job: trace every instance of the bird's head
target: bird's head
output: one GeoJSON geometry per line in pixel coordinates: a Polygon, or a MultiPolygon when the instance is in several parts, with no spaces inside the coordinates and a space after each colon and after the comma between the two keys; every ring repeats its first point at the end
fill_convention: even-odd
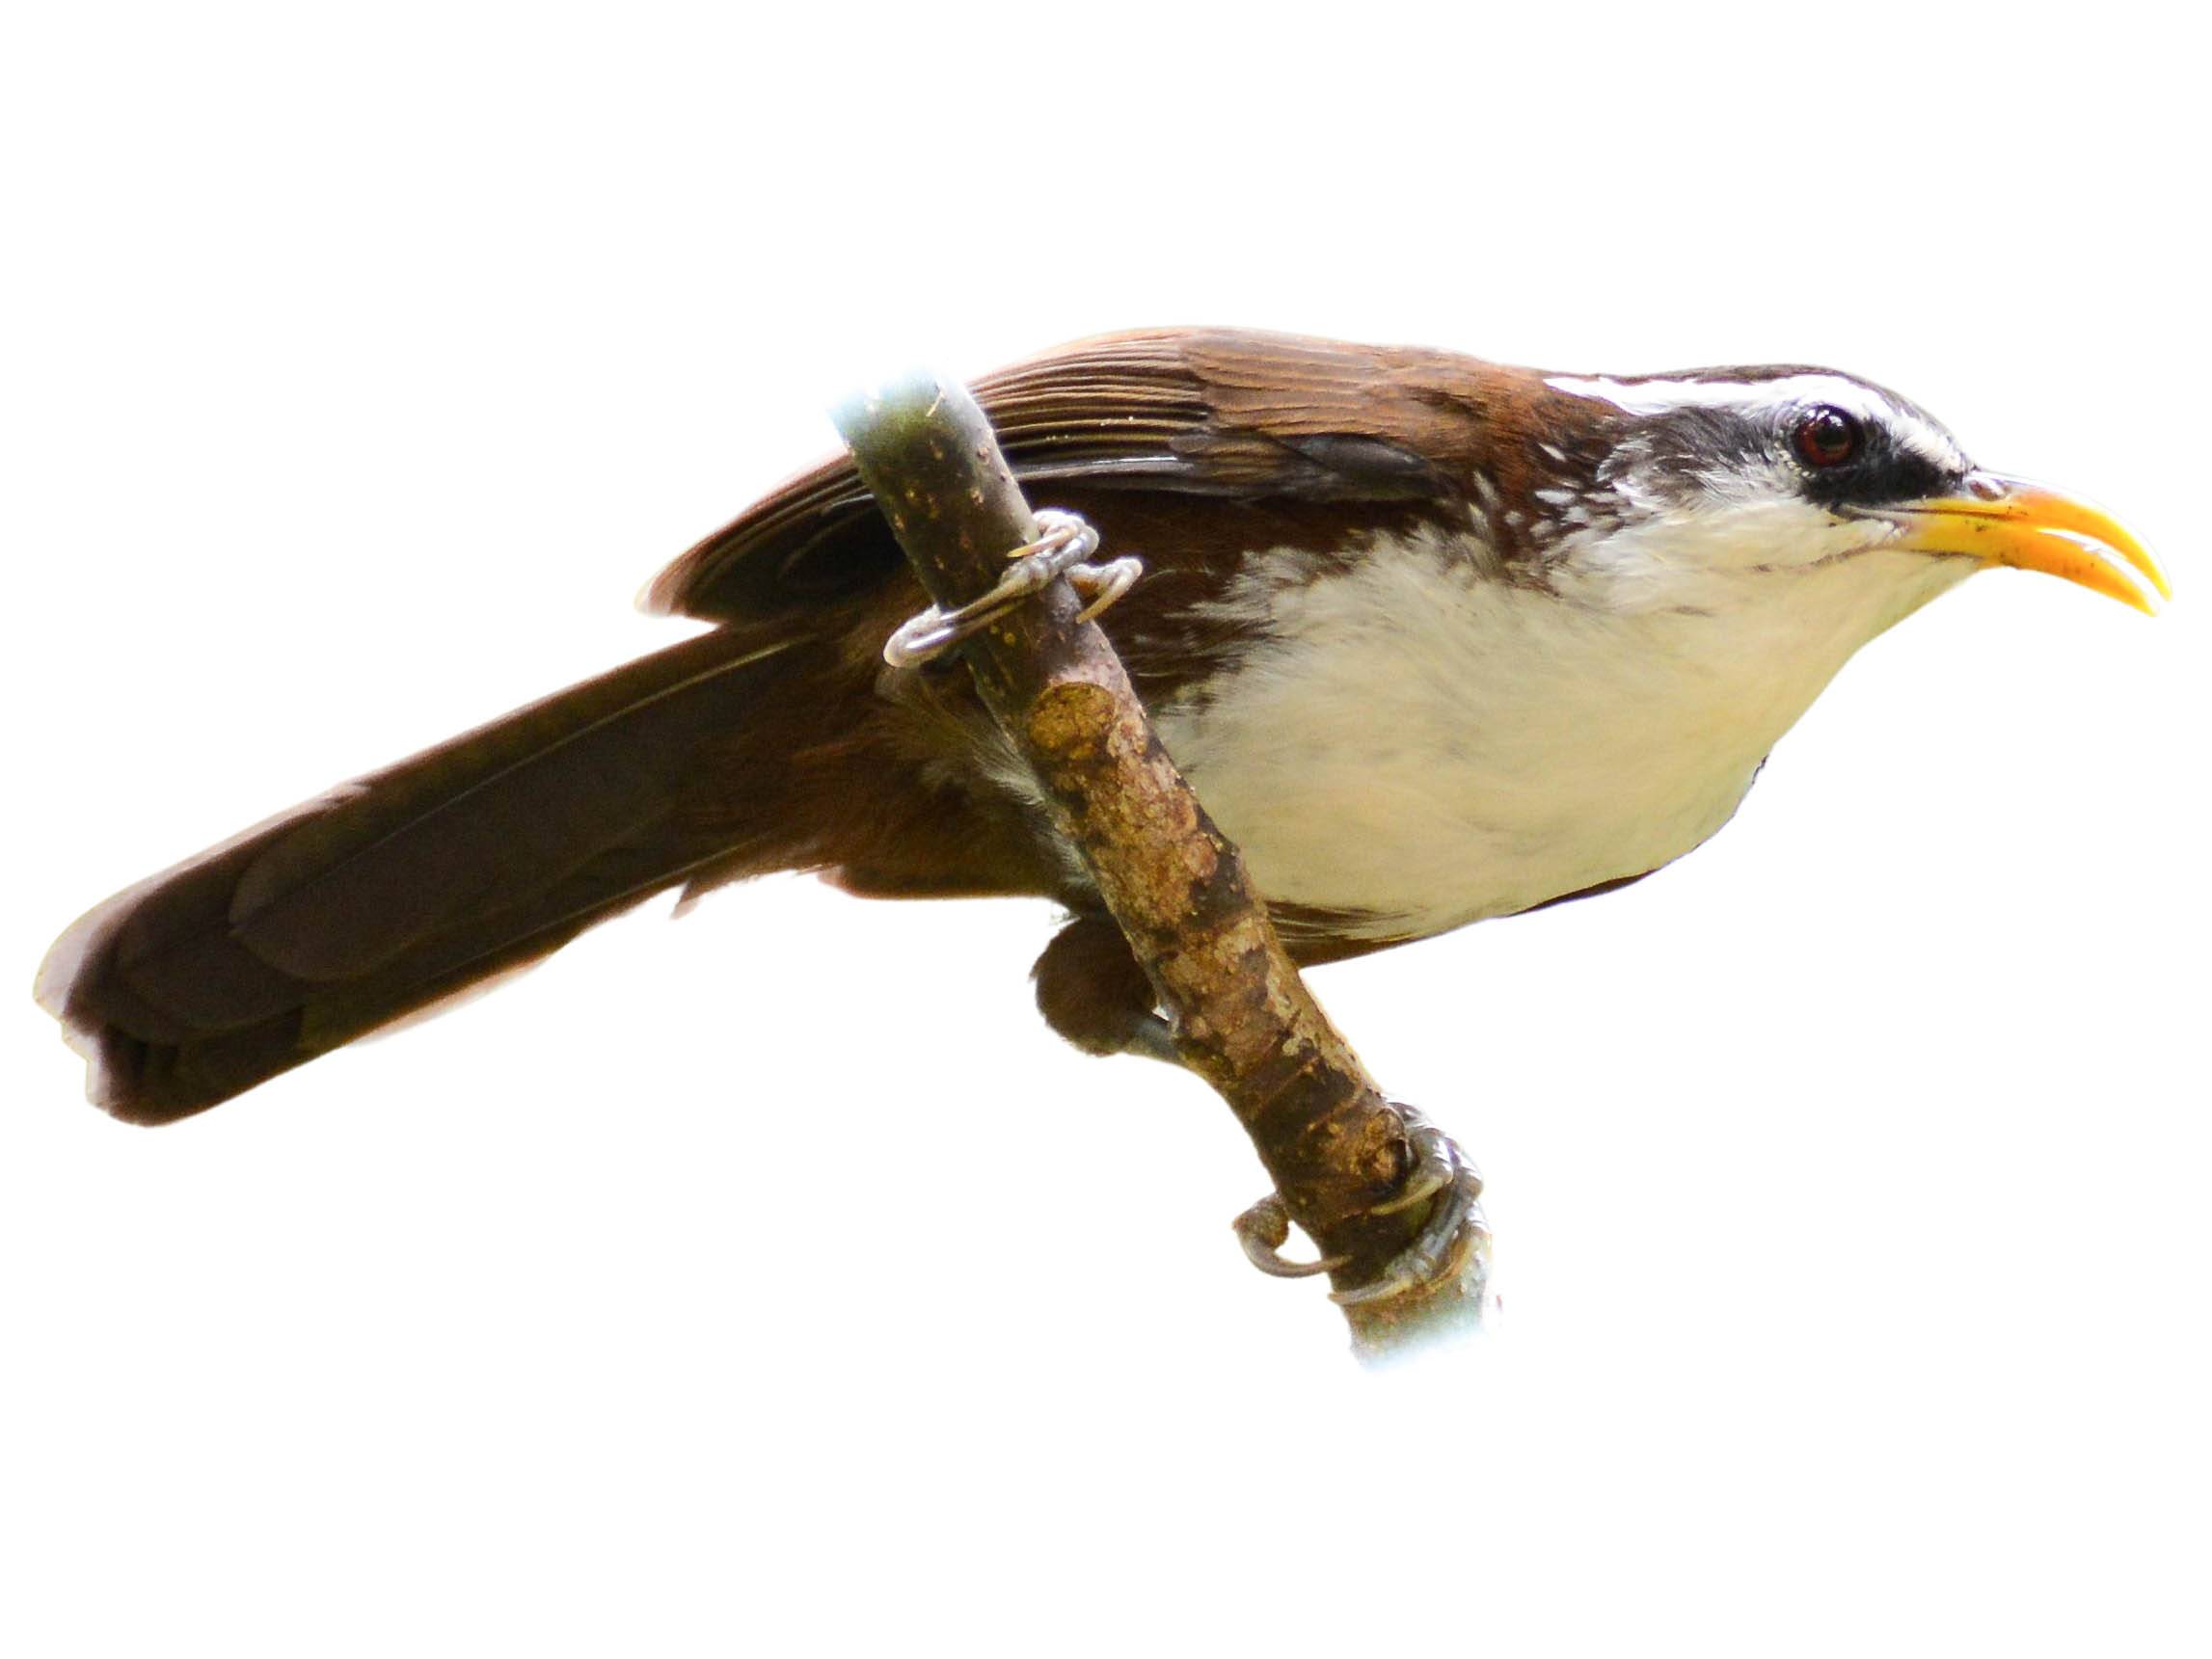
{"type": "Polygon", "coordinates": [[[1848,375],[1810,367],[1708,369],[1634,380],[1551,376],[1546,385],[1564,399],[1580,442],[1554,447],[1581,476],[1547,499],[1559,515],[1551,563],[1568,590],[1620,610],[1700,609],[1740,602],[1796,604],[1799,595],[1859,596],[1878,629],[1974,570],[2001,564],[2057,575],[2148,611],[2147,588],[2168,596],[2165,578],[2144,547],[2100,510],[2049,490],[1975,468],[1942,424],[1906,399],[1848,375]]]}

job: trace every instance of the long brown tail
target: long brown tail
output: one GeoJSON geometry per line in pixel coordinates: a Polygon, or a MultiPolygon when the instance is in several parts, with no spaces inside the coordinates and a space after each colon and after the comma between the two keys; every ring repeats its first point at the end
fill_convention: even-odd
{"type": "Polygon", "coordinates": [[[107,900],[63,934],[40,971],[35,994],[89,1057],[88,1095],[107,1110],[132,1123],[162,1123],[203,1110],[389,1022],[553,950],[591,924],[705,870],[768,869],[804,857],[776,821],[780,760],[769,745],[743,742],[762,702],[802,670],[811,649],[726,629],[633,662],[286,813],[107,900]]]}

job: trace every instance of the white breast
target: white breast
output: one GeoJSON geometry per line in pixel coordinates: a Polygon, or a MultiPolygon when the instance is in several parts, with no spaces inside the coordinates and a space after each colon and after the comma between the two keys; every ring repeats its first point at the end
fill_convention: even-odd
{"type": "Polygon", "coordinates": [[[1763,758],[1857,646],[1957,576],[1929,561],[1881,552],[1758,584],[1720,608],[1616,610],[1483,577],[1462,544],[1441,534],[1377,543],[1349,573],[1318,577],[1296,552],[1256,554],[1230,594],[1208,607],[1272,636],[1248,660],[1156,711],[1162,736],[1271,898],[1363,914],[1351,930],[1378,938],[1435,932],[1654,869],[1698,844],[1734,813],[1763,758]]]}

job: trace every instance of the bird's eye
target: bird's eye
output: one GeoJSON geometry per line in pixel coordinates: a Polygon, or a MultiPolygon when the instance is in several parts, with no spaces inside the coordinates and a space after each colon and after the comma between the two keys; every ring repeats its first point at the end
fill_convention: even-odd
{"type": "Polygon", "coordinates": [[[1823,468],[1838,466],[1851,459],[1859,448],[1861,434],[1859,422],[1845,411],[1824,405],[1806,414],[1795,426],[1793,441],[1798,456],[1809,466],[1823,468]]]}

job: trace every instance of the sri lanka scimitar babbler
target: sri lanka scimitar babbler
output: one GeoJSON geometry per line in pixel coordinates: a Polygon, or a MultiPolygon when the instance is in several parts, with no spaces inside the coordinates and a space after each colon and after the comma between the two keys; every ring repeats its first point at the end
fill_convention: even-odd
{"type": "MultiPolygon", "coordinates": [[[[2095,507],[1976,466],[1945,428],[1912,402],[1851,376],[1811,367],[1739,367],[1624,377],[1539,372],[1446,353],[1222,330],[1156,330],[1081,341],[985,377],[974,388],[1030,497],[1082,515],[1110,550],[1141,553],[1147,574],[1100,618],[1169,750],[1246,862],[1296,960],[1337,960],[1634,880],[1696,846],[1729,819],[1771,749],[1857,648],[1977,572],[2000,565],[2056,575],[2146,610],[2168,585],[2145,549],[2095,507]]],[[[88,1057],[90,1097],[119,1118],[153,1125],[189,1115],[565,944],[593,923],[670,888],[690,894],[769,870],[813,870],[858,896],[1039,895],[1070,913],[1035,966],[1038,1003],[1054,1029],[1092,1053],[1171,1051],[1146,982],[1024,767],[985,713],[957,656],[890,667],[883,644],[925,598],[849,461],[830,461],[792,480],[681,557],[650,589],[650,605],[716,627],[301,805],[107,900],[65,932],[40,972],[36,993],[88,1057]]],[[[485,1059],[521,1074],[527,1056],[485,1059]]]]}

